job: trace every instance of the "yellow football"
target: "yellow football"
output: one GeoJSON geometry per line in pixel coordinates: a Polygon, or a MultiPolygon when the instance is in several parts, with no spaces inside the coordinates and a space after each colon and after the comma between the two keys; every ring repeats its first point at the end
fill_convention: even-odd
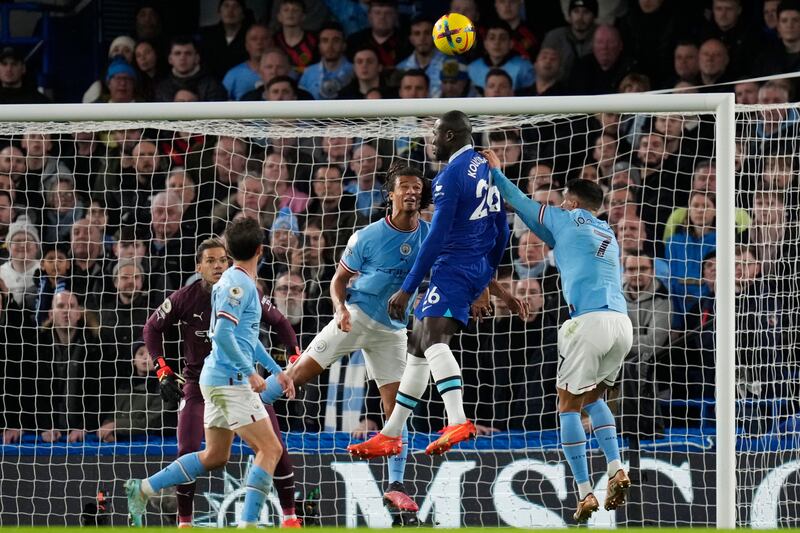
{"type": "Polygon", "coordinates": [[[472,22],[464,15],[457,13],[450,13],[441,17],[434,26],[432,34],[435,45],[440,51],[448,55],[457,55],[462,54],[470,50],[475,43],[477,36],[475,28],[472,22]]]}

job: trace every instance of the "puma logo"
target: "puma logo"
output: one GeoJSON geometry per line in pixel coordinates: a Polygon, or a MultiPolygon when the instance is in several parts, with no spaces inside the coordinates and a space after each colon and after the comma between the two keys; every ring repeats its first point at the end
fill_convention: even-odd
{"type": "Polygon", "coordinates": [[[198,314],[194,314],[193,312],[193,316],[196,318],[197,318],[202,321],[202,317],[203,313],[198,314]]]}

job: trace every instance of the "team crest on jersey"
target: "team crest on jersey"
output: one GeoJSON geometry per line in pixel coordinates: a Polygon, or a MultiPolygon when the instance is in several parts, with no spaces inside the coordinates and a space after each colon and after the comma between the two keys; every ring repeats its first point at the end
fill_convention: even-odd
{"type": "Polygon", "coordinates": [[[167,314],[171,313],[172,307],[171,300],[167,299],[166,298],[156,311],[158,317],[163,320],[167,314]]]}
{"type": "Polygon", "coordinates": [[[408,243],[403,243],[400,247],[400,253],[404,256],[408,256],[412,251],[412,246],[408,243]]]}
{"type": "Polygon", "coordinates": [[[316,352],[320,353],[324,352],[327,348],[327,342],[323,340],[320,340],[315,344],[314,349],[316,352]]]}

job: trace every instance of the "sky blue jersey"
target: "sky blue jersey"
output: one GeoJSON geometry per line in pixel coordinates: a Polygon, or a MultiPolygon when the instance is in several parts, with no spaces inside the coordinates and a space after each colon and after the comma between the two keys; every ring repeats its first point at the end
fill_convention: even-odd
{"type": "Polygon", "coordinates": [[[447,165],[437,176],[433,182],[433,198],[435,209],[428,238],[424,242],[416,261],[402,288],[406,293],[414,293],[434,263],[460,264],[474,262],[481,258],[487,258],[492,269],[496,269],[507,243],[509,231],[503,202],[497,188],[492,185],[487,160],[470,145],[466,145],[452,155],[447,165]]]}
{"type": "Polygon", "coordinates": [[[248,376],[255,372],[255,361],[261,362],[271,373],[280,372],[280,367],[267,353],[259,338],[259,326],[261,318],[261,306],[255,283],[245,270],[238,266],[232,266],[224,272],[222,276],[212,289],[212,308],[209,332],[213,348],[204,363],[200,378],[200,384],[213,386],[236,385],[247,383],[248,376]]]}
{"type": "Polygon", "coordinates": [[[570,315],[574,317],[593,311],[614,311],[627,314],[627,306],[623,295],[621,283],[620,249],[614,233],[608,224],[582,209],[567,210],[542,204],[526,196],[496,168],[492,173],[495,184],[508,204],[514,207],[525,224],[553,250],[556,264],[560,272],[565,299],[570,309],[570,315]]]}
{"type": "Polygon", "coordinates": [[[428,222],[420,220],[416,229],[409,231],[403,231],[394,226],[388,216],[383,219],[375,222],[353,234],[340,261],[343,268],[359,275],[348,290],[348,303],[356,305],[372,319],[393,329],[405,329],[407,324],[407,314],[414,302],[413,295],[410,300],[405,319],[401,321],[391,319],[388,314],[388,301],[392,294],[400,288],[416,259],[430,226],[428,222]]]}

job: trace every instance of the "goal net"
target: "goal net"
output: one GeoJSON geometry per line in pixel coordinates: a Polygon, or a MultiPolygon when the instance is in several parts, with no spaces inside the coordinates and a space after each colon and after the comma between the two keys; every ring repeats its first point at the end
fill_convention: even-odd
{"type": "MultiPolygon", "coordinates": [[[[123,480],[152,474],[175,458],[178,405],[162,402],[150,358],[141,342],[143,326],[171,292],[196,279],[195,254],[198,244],[241,216],[260,220],[267,250],[259,269],[259,286],[292,325],[303,349],[333,316],[329,284],[344,246],[355,231],[386,216],[385,173],[392,161],[404,160],[434,177],[442,164],[431,158],[430,135],[435,117],[426,111],[419,115],[339,118],[5,122],[0,127],[0,216],[2,303],[0,310],[0,429],[0,525],[126,523],[123,480]]],[[[590,526],[717,524],[718,433],[734,430],[717,408],[719,365],[736,360],[737,522],[744,526],[796,525],[796,443],[794,333],[796,282],[798,110],[794,108],[742,109],[737,113],[735,176],[717,173],[717,114],[709,111],[621,113],[491,113],[463,105],[472,118],[475,144],[498,152],[506,175],[539,202],[558,206],[566,181],[578,177],[599,182],[606,194],[602,212],[620,240],[624,282],[636,340],[610,400],[635,485],[629,504],[616,513],[597,512],[590,526]],[[717,220],[735,220],[736,355],[721,357],[716,348],[719,319],[714,277],[731,246],[717,242],[717,220]],[[718,180],[736,191],[735,214],[715,193],[718,180]]],[[[462,365],[466,410],[484,434],[437,460],[422,451],[445,422],[440,396],[432,388],[410,421],[410,452],[405,478],[422,522],[447,527],[471,526],[566,527],[576,504],[574,483],[559,448],[555,386],[558,327],[569,318],[552,252],[510,212],[512,236],[497,279],[532,309],[525,320],[511,315],[503,302],[494,300],[494,316],[467,327],[452,345],[462,365]]],[[[397,519],[381,502],[388,483],[384,461],[352,461],[343,449],[382,425],[380,402],[359,351],[344,358],[303,390],[300,400],[275,404],[294,465],[297,501],[324,525],[388,527],[397,519]]],[[[230,465],[197,481],[195,524],[214,527],[236,524],[251,453],[237,444],[230,465]]],[[[169,492],[149,507],[147,524],[175,523],[175,495],[169,492]]],[[[603,457],[592,440],[590,455],[593,485],[601,502],[607,480],[603,457]]],[[[168,332],[165,352],[172,368],[182,368],[180,328],[168,332]]],[[[277,331],[264,327],[261,340],[283,365],[288,354],[277,331]]],[[[280,506],[274,494],[263,517],[265,525],[280,522],[280,506]]]]}

